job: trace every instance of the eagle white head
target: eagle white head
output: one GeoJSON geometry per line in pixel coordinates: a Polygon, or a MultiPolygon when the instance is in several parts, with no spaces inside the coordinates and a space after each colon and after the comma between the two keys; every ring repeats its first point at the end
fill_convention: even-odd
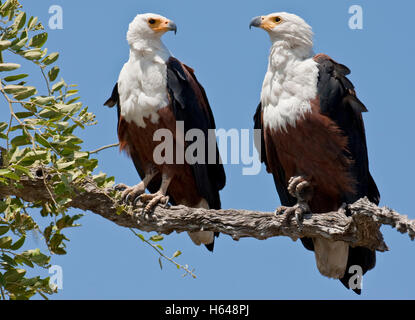
{"type": "Polygon", "coordinates": [[[127,34],[127,40],[130,45],[134,45],[134,43],[139,42],[146,41],[160,40],[161,36],[167,32],[172,31],[177,32],[177,28],[176,24],[172,21],[160,15],[151,13],[144,14],[138,14],[130,24],[127,34]]]}
{"type": "Polygon", "coordinates": [[[277,12],[279,13],[274,13],[264,16],[260,16],[253,18],[250,24],[250,27],[256,27],[261,28],[268,32],[272,42],[283,41],[293,48],[298,47],[304,47],[311,48],[313,45],[313,35],[312,28],[303,19],[296,15],[284,12],[277,12]]]}

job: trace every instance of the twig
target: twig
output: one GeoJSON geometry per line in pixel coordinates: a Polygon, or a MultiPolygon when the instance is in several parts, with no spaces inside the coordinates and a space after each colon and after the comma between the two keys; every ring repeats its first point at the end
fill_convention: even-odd
{"type": "Polygon", "coordinates": [[[104,146],[96,150],[89,152],[89,154],[95,154],[107,149],[112,148],[119,146],[119,143],[114,143],[116,144],[112,144],[110,145],[104,146]]]}
{"type": "Polygon", "coordinates": [[[50,96],[52,92],[51,91],[50,87],[49,82],[44,72],[44,65],[43,67],[41,66],[40,65],[40,69],[44,79],[45,80],[49,95],[50,96]]]}
{"type": "Polygon", "coordinates": [[[5,299],[5,294],[2,286],[0,284],[0,291],[2,299],[5,300],[6,298],[5,299]]]}
{"type": "Polygon", "coordinates": [[[130,229],[134,235],[141,239],[142,241],[153,248],[160,256],[161,257],[175,265],[178,269],[181,269],[185,271],[188,275],[192,276],[192,278],[196,279],[196,275],[190,270],[189,271],[188,266],[184,266],[177,263],[171,258],[168,257],[157,248],[158,247],[154,245],[147,240],[142,237],[132,229],[130,227],[130,229]]]}

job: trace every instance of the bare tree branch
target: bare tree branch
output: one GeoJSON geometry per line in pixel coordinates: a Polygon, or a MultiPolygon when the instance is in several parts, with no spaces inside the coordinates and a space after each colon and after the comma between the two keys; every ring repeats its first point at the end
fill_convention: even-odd
{"type": "MultiPolygon", "coordinates": [[[[223,210],[208,210],[199,208],[195,209],[182,206],[166,208],[158,206],[152,214],[145,216],[141,207],[130,208],[120,211],[121,202],[109,195],[110,191],[99,188],[93,180],[85,180],[82,185],[73,186],[75,194],[68,206],[86,211],[90,211],[123,227],[134,228],[147,232],[154,231],[163,234],[170,234],[175,231],[179,233],[187,231],[193,232],[202,230],[219,232],[230,236],[235,240],[248,237],[264,240],[271,237],[282,236],[287,236],[295,240],[304,237],[319,237],[337,241],[341,240],[349,243],[353,246],[363,246],[383,252],[389,250],[380,231],[381,225],[389,225],[403,233],[407,233],[411,239],[415,240],[415,220],[411,220],[389,208],[380,208],[366,199],[362,199],[351,205],[338,211],[321,214],[314,214],[305,218],[299,226],[294,217],[280,216],[276,217],[273,213],[231,209],[223,210]]],[[[44,177],[33,174],[35,178],[23,177],[20,182],[23,187],[18,188],[12,185],[6,186],[0,186],[0,197],[17,196],[28,202],[41,201],[51,201],[51,197],[44,183],[44,177]]]]}
{"type": "Polygon", "coordinates": [[[115,143],[113,144],[101,147],[93,151],[90,151],[89,154],[96,154],[104,150],[105,150],[119,146],[119,143],[115,143]]]}

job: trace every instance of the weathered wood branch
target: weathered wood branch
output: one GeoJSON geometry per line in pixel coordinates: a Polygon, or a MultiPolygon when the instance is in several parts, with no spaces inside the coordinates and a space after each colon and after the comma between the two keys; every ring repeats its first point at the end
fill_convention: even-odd
{"type": "MultiPolygon", "coordinates": [[[[90,211],[123,227],[134,228],[147,232],[155,231],[161,234],[170,234],[175,231],[179,233],[187,231],[198,231],[202,230],[218,232],[229,235],[235,240],[246,237],[262,240],[272,237],[281,236],[287,236],[295,240],[302,237],[317,237],[348,242],[353,246],[363,246],[383,252],[389,250],[380,231],[381,225],[390,225],[402,233],[407,233],[411,239],[415,240],[415,220],[411,220],[391,209],[378,207],[366,199],[362,199],[344,209],[338,211],[321,214],[314,214],[304,219],[299,226],[295,218],[283,216],[275,217],[273,213],[231,209],[221,210],[214,210],[196,209],[180,206],[165,208],[159,205],[151,215],[143,215],[141,207],[131,208],[117,215],[117,210],[120,206],[119,200],[112,198],[107,190],[100,189],[93,180],[85,180],[81,186],[73,186],[75,194],[68,206],[86,211],[90,211]],[[346,216],[346,210],[350,215],[346,216]]],[[[7,196],[17,196],[28,202],[41,201],[51,201],[50,193],[45,186],[45,179],[34,174],[35,178],[23,177],[20,182],[23,187],[19,188],[12,186],[0,186],[0,198],[7,196]]]]}

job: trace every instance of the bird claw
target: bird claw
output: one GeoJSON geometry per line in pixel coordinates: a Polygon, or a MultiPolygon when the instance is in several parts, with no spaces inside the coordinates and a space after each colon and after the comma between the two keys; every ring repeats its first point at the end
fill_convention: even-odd
{"type": "Polygon", "coordinates": [[[134,203],[132,204],[136,205],[136,199],[145,192],[145,188],[143,183],[141,183],[137,185],[132,187],[129,187],[123,184],[119,184],[113,188],[118,191],[122,191],[122,196],[121,194],[122,201],[126,203],[127,204],[134,203]]]}
{"type": "Polygon", "coordinates": [[[168,206],[169,200],[169,196],[166,196],[160,192],[156,192],[158,193],[150,194],[143,194],[139,196],[139,200],[143,203],[147,203],[145,207],[144,208],[144,214],[148,214],[152,212],[157,205],[162,204],[166,207],[168,206]]]}
{"type": "Polygon", "coordinates": [[[307,201],[311,200],[312,196],[312,186],[308,178],[301,176],[293,176],[289,181],[288,190],[291,196],[297,198],[299,202],[302,201],[307,201]]]}
{"type": "Polygon", "coordinates": [[[135,198],[132,203],[132,204],[135,208],[141,201],[140,197],[142,196],[140,195],[136,197],[135,198]]]}
{"type": "Polygon", "coordinates": [[[128,186],[122,183],[118,184],[114,186],[114,190],[122,192],[123,191],[127,189],[128,187],[128,186]]]}
{"type": "Polygon", "coordinates": [[[283,215],[285,215],[288,222],[291,220],[292,216],[295,216],[295,219],[300,230],[302,229],[302,222],[306,215],[311,215],[311,211],[308,202],[312,199],[313,193],[313,188],[311,183],[309,182],[310,178],[301,176],[295,176],[291,177],[288,183],[288,190],[291,196],[295,197],[297,200],[297,204],[292,207],[288,207],[282,206],[276,209],[275,214],[276,217],[283,215]]]}
{"type": "Polygon", "coordinates": [[[292,207],[288,207],[282,206],[276,209],[275,213],[274,213],[276,217],[283,215],[285,215],[288,222],[292,217],[294,214],[297,224],[301,230],[302,228],[302,222],[304,218],[306,215],[311,213],[310,209],[307,203],[305,202],[300,202],[298,203],[292,207]]]}

